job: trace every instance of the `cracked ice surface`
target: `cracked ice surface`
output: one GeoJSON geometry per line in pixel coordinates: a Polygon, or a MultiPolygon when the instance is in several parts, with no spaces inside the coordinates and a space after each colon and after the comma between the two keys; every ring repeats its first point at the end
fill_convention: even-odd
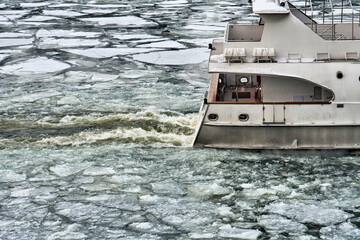
{"type": "Polygon", "coordinates": [[[347,239],[359,239],[360,207],[360,170],[359,157],[345,155],[341,153],[257,152],[234,150],[194,149],[190,147],[197,120],[197,112],[209,82],[207,45],[215,38],[222,38],[227,22],[241,22],[248,23],[257,21],[247,0],[235,1],[212,1],[164,0],[146,1],[58,0],[54,2],[19,0],[0,3],[1,46],[0,55],[0,239],[134,239],[138,240],[191,239],[282,239],[286,240],[347,239]]]}

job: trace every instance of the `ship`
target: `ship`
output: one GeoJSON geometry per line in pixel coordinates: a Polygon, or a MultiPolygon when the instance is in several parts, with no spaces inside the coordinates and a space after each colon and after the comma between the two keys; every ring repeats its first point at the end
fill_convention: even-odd
{"type": "Polygon", "coordinates": [[[228,23],[223,39],[216,39],[210,44],[209,71],[211,75],[210,83],[201,106],[193,142],[193,147],[255,149],[360,149],[360,64],[359,60],[360,44],[360,23],[359,12],[350,0],[335,4],[330,0],[317,1],[307,0],[302,6],[288,1],[268,0],[252,0],[252,11],[260,18],[257,22],[249,24],[240,24],[228,23]]]}

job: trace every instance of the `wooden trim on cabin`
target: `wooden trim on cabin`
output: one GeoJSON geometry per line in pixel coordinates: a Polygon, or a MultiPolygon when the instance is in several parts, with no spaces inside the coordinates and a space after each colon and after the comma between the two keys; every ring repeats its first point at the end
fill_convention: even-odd
{"type": "Polygon", "coordinates": [[[208,100],[210,102],[216,102],[217,89],[219,76],[219,73],[214,73],[211,78],[210,85],[209,95],[208,100]]]}

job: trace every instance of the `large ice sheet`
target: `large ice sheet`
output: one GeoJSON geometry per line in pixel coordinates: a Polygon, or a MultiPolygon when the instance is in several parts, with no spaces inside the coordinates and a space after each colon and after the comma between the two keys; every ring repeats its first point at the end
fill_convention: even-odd
{"type": "Polygon", "coordinates": [[[117,25],[125,27],[144,27],[157,26],[158,24],[154,22],[138,17],[134,16],[125,16],[121,17],[104,17],[86,18],[82,18],[79,20],[93,22],[97,23],[102,26],[109,25],[117,25]]]}
{"type": "Polygon", "coordinates": [[[353,215],[336,208],[329,206],[323,206],[318,203],[310,201],[305,203],[300,202],[296,202],[292,203],[292,202],[287,203],[281,202],[277,202],[273,203],[266,207],[269,212],[279,214],[303,223],[311,223],[319,225],[328,225],[340,223],[345,221],[353,215]]]}
{"type": "Polygon", "coordinates": [[[94,38],[99,36],[103,33],[97,32],[87,32],[71,30],[56,30],[58,29],[51,30],[45,29],[41,29],[36,32],[36,37],[40,38],[47,37],[59,37],[68,38],[77,37],[94,38]]]}
{"type": "Polygon", "coordinates": [[[76,17],[83,16],[84,14],[77,12],[69,10],[44,10],[43,13],[45,15],[55,16],[62,17],[67,17],[65,18],[72,17],[76,17]]]}
{"type": "Polygon", "coordinates": [[[42,48],[58,48],[77,47],[84,47],[97,46],[101,44],[102,43],[98,40],[94,39],[76,39],[72,38],[68,39],[50,38],[45,38],[40,40],[39,47],[42,48]]]}
{"type": "Polygon", "coordinates": [[[84,56],[92,58],[100,58],[98,59],[113,57],[119,55],[125,55],[141,53],[155,51],[159,49],[153,49],[127,48],[123,47],[125,48],[101,48],[81,49],[63,49],[63,52],[64,51],[78,55],[84,56]]]}
{"type": "Polygon", "coordinates": [[[164,51],[151,53],[134,55],[133,58],[138,61],[155,64],[162,65],[176,65],[197,64],[208,60],[209,54],[209,50],[202,48],[193,48],[195,49],[190,49],[175,51],[164,51]]]}
{"type": "Polygon", "coordinates": [[[6,65],[2,67],[0,67],[0,72],[8,74],[21,75],[25,75],[33,73],[41,74],[44,73],[51,73],[59,71],[66,69],[70,67],[70,65],[62,62],[44,57],[37,57],[39,58],[35,58],[27,60],[27,61],[11,65],[6,65]]]}
{"type": "Polygon", "coordinates": [[[34,39],[32,38],[2,38],[4,39],[0,39],[0,47],[4,47],[19,46],[32,44],[34,39]]]}
{"type": "Polygon", "coordinates": [[[146,48],[167,48],[180,49],[187,48],[184,45],[177,42],[176,41],[168,40],[169,41],[154,42],[156,43],[142,44],[137,46],[137,47],[146,48]]]}

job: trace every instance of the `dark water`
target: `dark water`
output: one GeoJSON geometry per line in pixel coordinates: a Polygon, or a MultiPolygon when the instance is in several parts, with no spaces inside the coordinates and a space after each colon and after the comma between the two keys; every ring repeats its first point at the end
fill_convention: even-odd
{"type": "Polygon", "coordinates": [[[208,55],[207,45],[213,38],[222,37],[224,26],[229,22],[250,22],[256,20],[247,1],[75,1],[0,1],[0,239],[300,239],[360,239],[360,158],[341,152],[257,152],[234,150],[192,149],[191,145],[198,111],[208,83],[207,63],[208,55]]]}

